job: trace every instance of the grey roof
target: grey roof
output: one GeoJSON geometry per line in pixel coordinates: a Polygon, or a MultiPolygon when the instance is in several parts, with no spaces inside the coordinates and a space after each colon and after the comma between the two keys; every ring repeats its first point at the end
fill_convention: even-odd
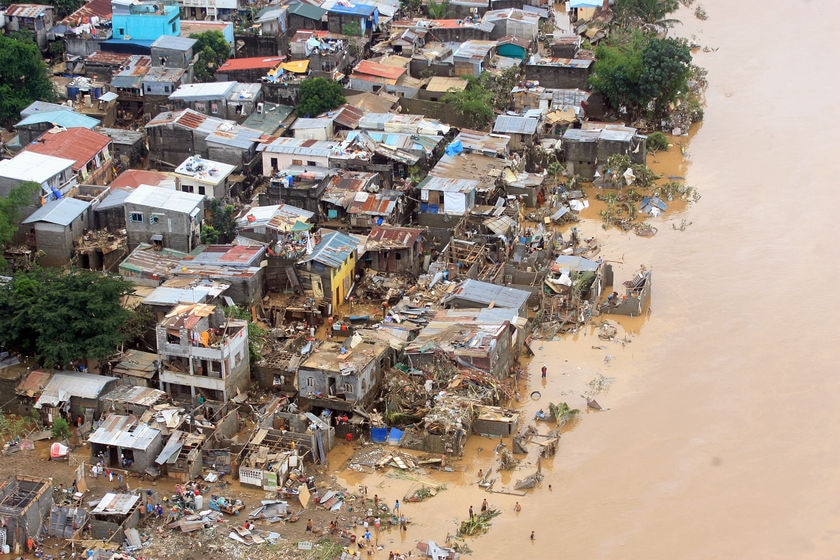
{"type": "Polygon", "coordinates": [[[61,198],[61,199],[49,201],[39,208],[28,217],[21,222],[25,224],[39,222],[45,222],[64,226],[68,226],[86,210],[90,207],[90,203],[73,198],[61,198]]]}
{"type": "Polygon", "coordinates": [[[41,101],[35,101],[20,112],[21,119],[24,119],[29,116],[34,114],[58,111],[72,111],[73,109],[66,105],[52,103],[41,101]]]}
{"type": "Polygon", "coordinates": [[[293,2],[288,5],[288,13],[291,15],[298,15],[302,17],[318,21],[320,21],[322,17],[326,12],[323,8],[302,2],[293,2]]]}
{"type": "Polygon", "coordinates": [[[526,303],[530,295],[528,291],[521,290],[476,280],[469,279],[462,282],[444,301],[449,302],[455,298],[474,302],[483,306],[493,303],[495,307],[505,307],[518,309],[526,303]]]}
{"type": "Polygon", "coordinates": [[[329,127],[334,120],[330,118],[297,118],[291,127],[292,130],[307,129],[317,129],[329,127]]]}
{"type": "Polygon", "coordinates": [[[99,212],[119,207],[123,207],[127,198],[134,190],[130,188],[112,188],[111,191],[100,203],[94,210],[94,212],[99,212]]]}
{"type": "Polygon", "coordinates": [[[213,82],[184,84],[178,87],[169,97],[170,100],[191,101],[207,101],[216,99],[225,98],[231,93],[238,82],[234,81],[228,81],[226,82],[213,82]]]}
{"type": "Polygon", "coordinates": [[[97,504],[91,513],[97,515],[126,515],[130,513],[135,504],[139,501],[140,496],[136,494],[125,494],[107,493],[97,504]]]}
{"type": "Polygon", "coordinates": [[[197,41],[194,39],[176,36],[162,35],[150,45],[154,48],[161,48],[186,51],[192,48],[197,41]]]}
{"type": "Polygon", "coordinates": [[[328,157],[334,153],[334,149],[338,146],[339,142],[325,141],[319,141],[308,139],[304,139],[284,137],[280,137],[269,143],[263,143],[258,146],[258,151],[264,151],[272,153],[281,153],[299,155],[308,155],[318,157],[328,157]]]}
{"type": "Polygon", "coordinates": [[[273,103],[265,102],[262,113],[256,111],[252,113],[243,121],[242,126],[248,128],[258,130],[263,133],[270,134],[274,133],[283,121],[290,115],[294,108],[290,106],[278,105],[273,103]]]}
{"type": "Polygon", "coordinates": [[[111,401],[131,404],[149,407],[164,399],[167,393],[159,389],[144,386],[130,385],[119,385],[101,397],[101,399],[111,401]]]}
{"type": "Polygon", "coordinates": [[[516,116],[499,115],[496,120],[493,129],[493,133],[512,133],[530,135],[535,134],[538,126],[538,120],[532,118],[516,116]]]}
{"type": "Polygon", "coordinates": [[[573,271],[586,272],[586,271],[595,272],[599,268],[600,263],[579,256],[569,255],[560,255],[555,259],[554,263],[558,265],[562,268],[566,268],[573,271]]]}
{"type": "Polygon", "coordinates": [[[114,144],[127,145],[131,145],[143,140],[144,136],[143,132],[131,130],[103,127],[99,127],[96,131],[111,138],[114,144]]]}
{"type": "Polygon", "coordinates": [[[136,419],[132,416],[112,415],[107,416],[100,426],[90,437],[88,441],[100,445],[115,446],[128,449],[147,450],[156,438],[160,435],[161,431],[144,424],[136,424],[136,419]],[[133,430],[129,431],[133,426],[133,430]]]}
{"type": "Polygon", "coordinates": [[[258,142],[261,135],[261,131],[243,126],[237,125],[231,127],[219,128],[208,135],[206,138],[207,143],[217,144],[246,150],[250,150],[258,142]]]}
{"type": "Polygon", "coordinates": [[[125,199],[126,203],[164,209],[177,212],[190,213],[201,205],[204,199],[203,195],[196,194],[172,190],[160,187],[156,187],[148,185],[141,185],[125,199]]]}
{"type": "Polygon", "coordinates": [[[35,405],[35,408],[40,408],[44,405],[54,406],[73,397],[88,399],[98,399],[101,393],[108,384],[117,380],[115,377],[71,372],[69,373],[56,373],[47,384],[35,405]]]}
{"type": "Polygon", "coordinates": [[[143,299],[143,303],[147,305],[175,305],[179,303],[202,303],[207,301],[209,294],[215,290],[210,286],[197,286],[194,288],[179,288],[162,286],[158,286],[147,296],[143,299]]]}

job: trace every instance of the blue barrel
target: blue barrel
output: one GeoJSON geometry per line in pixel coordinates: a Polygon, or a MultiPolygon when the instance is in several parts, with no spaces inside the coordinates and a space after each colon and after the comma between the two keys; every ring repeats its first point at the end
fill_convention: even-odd
{"type": "Polygon", "coordinates": [[[77,98],[79,94],[79,88],[76,86],[67,85],[67,94],[68,98],[75,101],[77,98]]]}

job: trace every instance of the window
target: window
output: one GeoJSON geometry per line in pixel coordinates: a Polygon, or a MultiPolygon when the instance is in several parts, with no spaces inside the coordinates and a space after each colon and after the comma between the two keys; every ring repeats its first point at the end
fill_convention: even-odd
{"type": "Polygon", "coordinates": [[[139,212],[131,212],[129,217],[129,221],[132,223],[143,223],[143,214],[139,212]]]}
{"type": "Polygon", "coordinates": [[[161,216],[157,214],[153,214],[150,216],[149,223],[151,224],[155,224],[159,223],[160,219],[161,216]]]}
{"type": "Polygon", "coordinates": [[[311,377],[311,376],[307,378],[307,387],[314,387],[315,383],[314,377],[311,377]]]}
{"type": "Polygon", "coordinates": [[[292,161],[292,165],[298,166],[302,166],[303,165],[303,161],[298,159],[293,159],[292,161]]]}
{"type": "Polygon", "coordinates": [[[210,106],[212,115],[213,114],[218,114],[219,110],[219,106],[218,102],[211,102],[210,106]]]}
{"type": "Polygon", "coordinates": [[[146,93],[151,93],[152,91],[152,87],[149,85],[147,85],[146,88],[146,93]]]}
{"type": "Polygon", "coordinates": [[[351,383],[347,382],[346,381],[343,385],[343,392],[346,393],[351,393],[353,392],[353,388],[351,383]]]}
{"type": "Polygon", "coordinates": [[[317,166],[317,162],[313,161],[307,161],[307,165],[310,166],[317,166]]]}
{"type": "Polygon", "coordinates": [[[182,184],[181,187],[182,192],[194,193],[194,185],[182,184]]]}
{"type": "Polygon", "coordinates": [[[204,195],[206,194],[204,186],[199,186],[198,188],[198,192],[200,195],[204,195]]]}
{"type": "Polygon", "coordinates": [[[166,85],[164,88],[165,93],[170,93],[170,86],[166,85]]]}

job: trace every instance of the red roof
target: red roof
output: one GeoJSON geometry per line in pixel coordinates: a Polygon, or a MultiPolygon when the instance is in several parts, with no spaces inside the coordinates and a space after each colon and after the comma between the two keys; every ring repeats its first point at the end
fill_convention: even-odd
{"type": "Polygon", "coordinates": [[[396,80],[405,73],[406,69],[403,67],[384,65],[367,60],[363,60],[355,67],[354,72],[388,79],[392,80],[396,80]]]}
{"type": "Polygon", "coordinates": [[[135,188],[142,184],[156,186],[170,177],[160,172],[151,170],[129,169],[122,173],[111,182],[110,187],[115,188],[128,187],[135,188]]]}
{"type": "Polygon", "coordinates": [[[89,21],[89,17],[96,16],[101,19],[110,20],[112,15],[112,11],[111,0],[89,0],[74,12],[62,20],[62,23],[69,25],[76,25],[80,22],[89,21]]]}
{"type": "Polygon", "coordinates": [[[275,67],[287,57],[284,56],[278,56],[274,57],[257,57],[235,58],[228,59],[216,72],[225,72],[241,70],[262,69],[271,69],[275,67]]]}
{"type": "Polygon", "coordinates": [[[111,140],[108,136],[80,127],[75,127],[57,132],[47,131],[24,149],[27,151],[75,160],[76,163],[72,167],[74,171],[79,171],[99,152],[110,144],[111,140]]]}

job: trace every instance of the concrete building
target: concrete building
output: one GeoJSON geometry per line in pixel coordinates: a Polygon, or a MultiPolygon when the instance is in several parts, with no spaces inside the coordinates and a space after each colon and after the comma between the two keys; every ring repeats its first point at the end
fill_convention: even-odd
{"type": "Polygon", "coordinates": [[[69,263],[73,255],[74,245],[82,236],[92,223],[92,211],[90,203],[73,198],[63,198],[58,200],[48,201],[24,220],[21,223],[34,229],[36,249],[44,254],[37,261],[44,266],[62,266],[69,263]]]}
{"type": "Polygon", "coordinates": [[[257,151],[262,152],[263,166],[263,175],[270,177],[277,172],[293,167],[328,168],[330,155],[338,148],[339,142],[331,141],[322,141],[307,139],[281,137],[275,139],[268,143],[258,144],[257,151]]]}
{"type": "Polygon", "coordinates": [[[132,251],[142,243],[150,243],[179,251],[190,252],[198,245],[201,227],[204,217],[203,213],[205,196],[145,185],[141,185],[125,199],[124,208],[129,251],[132,251]]]}
{"type": "Polygon", "coordinates": [[[178,191],[203,195],[208,199],[225,200],[229,198],[229,190],[228,179],[234,170],[235,166],[202,158],[198,156],[192,156],[179,165],[174,172],[178,191]]]}
{"type": "Polygon", "coordinates": [[[72,168],[78,177],[79,181],[87,184],[102,185],[107,184],[113,177],[113,149],[112,140],[107,136],[83,127],[75,127],[67,129],[51,129],[26,147],[24,151],[33,152],[50,156],[66,158],[74,160],[72,168]]]}
{"type": "Polygon", "coordinates": [[[139,423],[135,416],[125,416],[117,414],[110,414],[105,418],[97,429],[91,435],[88,440],[92,461],[103,460],[104,466],[119,469],[124,469],[138,473],[144,473],[153,463],[155,458],[162,448],[162,438],[160,430],[151,427],[144,423],[139,423]]]}
{"type": "Polygon", "coordinates": [[[55,9],[52,5],[30,4],[11,4],[5,10],[6,23],[5,28],[7,32],[22,31],[29,31],[33,33],[35,41],[41,51],[46,51],[48,39],[47,34],[49,30],[53,28],[55,21],[55,9]]]}
{"type": "Polygon", "coordinates": [[[49,423],[63,412],[67,413],[74,419],[81,415],[88,421],[98,417],[102,412],[102,404],[99,398],[114,387],[119,380],[114,377],[75,372],[54,373],[35,404],[35,408],[41,410],[42,418],[49,423]]]}
{"type": "Polygon", "coordinates": [[[181,31],[180,26],[180,15],[178,5],[170,0],[112,0],[112,16],[113,38],[118,40],[153,41],[164,35],[179,36],[181,31]]]}
{"type": "Polygon", "coordinates": [[[200,304],[177,305],[156,327],[157,347],[162,369],[160,376],[160,388],[168,393],[173,399],[194,401],[200,394],[207,400],[226,402],[240,392],[246,391],[249,383],[249,354],[247,321],[226,318],[221,310],[212,305],[200,304]]]}
{"type": "Polygon", "coordinates": [[[256,104],[263,100],[261,85],[257,83],[250,84],[230,81],[187,84],[183,84],[170,95],[169,99],[177,109],[189,108],[201,113],[233,120],[242,120],[256,110],[256,104]]]}
{"type": "Polygon", "coordinates": [[[8,197],[11,189],[26,181],[31,181],[39,184],[41,188],[40,196],[36,195],[34,202],[35,207],[46,202],[70,195],[78,186],[76,174],[73,170],[75,160],[45,155],[29,151],[25,151],[8,160],[0,160],[0,197],[8,197]]]}

